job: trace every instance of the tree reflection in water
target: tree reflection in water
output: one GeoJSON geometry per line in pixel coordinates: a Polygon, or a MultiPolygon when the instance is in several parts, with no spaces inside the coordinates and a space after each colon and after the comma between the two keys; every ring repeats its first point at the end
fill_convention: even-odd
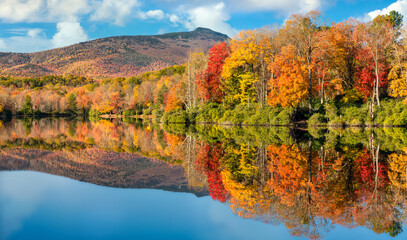
{"type": "MultiPolygon", "coordinates": [[[[0,124],[0,143],[4,156],[8,150],[32,148],[53,151],[71,151],[72,156],[86,148],[96,148],[106,151],[141,153],[146,156],[158,158],[170,165],[181,165],[185,170],[185,176],[189,185],[196,188],[206,188],[213,199],[229,205],[232,210],[241,217],[254,219],[273,224],[284,223],[292,235],[305,236],[311,239],[321,238],[336,225],[352,228],[364,226],[377,233],[386,233],[392,236],[398,236],[407,220],[407,129],[312,129],[305,131],[286,128],[234,127],[169,125],[162,128],[158,125],[144,125],[140,123],[126,123],[122,121],[76,121],[44,119],[38,120],[13,120],[0,124]]],[[[115,163],[95,162],[101,166],[115,163]]],[[[86,161],[86,157],[82,153],[80,161],[86,161]]],[[[127,166],[114,166],[118,168],[127,166]]]]}

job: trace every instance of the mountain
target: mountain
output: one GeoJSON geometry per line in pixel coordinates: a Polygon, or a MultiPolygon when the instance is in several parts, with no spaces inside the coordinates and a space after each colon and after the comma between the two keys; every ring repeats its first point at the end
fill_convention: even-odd
{"type": "Polygon", "coordinates": [[[0,53],[0,76],[31,77],[35,77],[47,75],[63,75],[70,74],[96,78],[121,77],[125,77],[134,76],[144,72],[152,71],[176,64],[183,64],[185,61],[189,52],[195,50],[206,51],[216,43],[229,40],[229,36],[204,28],[199,28],[190,32],[182,32],[151,36],[122,36],[103,38],[76,44],[67,47],[32,53],[0,53]]]}

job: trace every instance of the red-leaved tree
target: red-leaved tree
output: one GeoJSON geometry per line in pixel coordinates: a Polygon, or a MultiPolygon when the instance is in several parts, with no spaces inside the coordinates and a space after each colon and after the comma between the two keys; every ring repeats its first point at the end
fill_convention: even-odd
{"type": "Polygon", "coordinates": [[[209,55],[209,59],[205,73],[204,77],[200,83],[200,90],[203,91],[206,98],[206,100],[219,103],[222,102],[223,93],[220,88],[220,80],[222,69],[224,63],[226,58],[230,55],[230,47],[225,42],[221,42],[223,43],[215,44],[210,50],[209,55]]]}

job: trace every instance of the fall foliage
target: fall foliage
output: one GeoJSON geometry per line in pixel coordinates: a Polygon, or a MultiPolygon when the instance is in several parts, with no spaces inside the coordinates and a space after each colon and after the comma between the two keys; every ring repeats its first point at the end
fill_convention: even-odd
{"type": "MultiPolygon", "coordinates": [[[[89,176],[96,172],[100,178],[103,171],[113,178],[110,183],[131,185],[130,179],[132,174],[119,175],[124,171],[119,164],[129,166],[132,153],[136,153],[153,158],[157,158],[174,167],[182,168],[188,191],[202,193],[206,191],[213,199],[226,204],[239,216],[263,221],[267,223],[280,222],[286,226],[292,235],[303,236],[314,239],[323,237],[335,225],[341,225],[348,228],[365,227],[377,233],[386,233],[392,236],[398,235],[407,218],[406,152],[407,146],[407,131],[403,129],[377,129],[367,132],[349,130],[330,130],[324,134],[324,140],[311,138],[304,133],[299,133],[296,138],[268,128],[225,128],[218,126],[181,130],[177,128],[164,130],[153,124],[127,123],[117,120],[82,121],[59,119],[46,119],[34,120],[27,118],[2,122],[0,126],[0,138],[1,156],[8,157],[17,156],[15,165],[33,155],[24,155],[25,152],[39,149],[50,152],[56,152],[52,156],[62,152],[67,159],[72,158],[73,162],[57,159],[50,161],[45,171],[60,169],[84,169],[83,174],[89,174],[86,179],[93,179],[89,176]],[[120,153],[126,158],[121,160],[100,155],[101,150],[120,153]],[[87,169],[94,171],[88,173],[87,169]]],[[[10,165],[14,160],[1,162],[10,165]]],[[[33,167],[42,167],[34,163],[33,167]]],[[[116,156],[113,152],[108,156],[116,156]]]]}
{"type": "Polygon", "coordinates": [[[3,114],[16,115],[86,115],[97,116],[102,115],[141,116],[156,119],[157,122],[250,124],[259,125],[286,125],[305,120],[315,125],[406,125],[407,121],[397,117],[404,109],[389,114],[388,104],[382,107],[382,102],[406,103],[406,67],[407,57],[405,31],[402,27],[402,15],[394,11],[363,23],[353,19],[327,25],[323,14],[315,10],[307,13],[291,15],[282,27],[268,26],[258,29],[241,31],[230,41],[216,43],[208,52],[191,48],[183,65],[176,65],[153,72],[148,72],[125,78],[126,75],[114,78],[86,78],[72,75],[33,77],[23,79],[5,76],[0,76],[0,104],[3,114]],[[26,94],[32,98],[32,111],[23,107],[26,94]],[[382,115],[388,115],[387,119],[383,119],[382,115]],[[342,114],[351,116],[342,118],[342,114]]]}

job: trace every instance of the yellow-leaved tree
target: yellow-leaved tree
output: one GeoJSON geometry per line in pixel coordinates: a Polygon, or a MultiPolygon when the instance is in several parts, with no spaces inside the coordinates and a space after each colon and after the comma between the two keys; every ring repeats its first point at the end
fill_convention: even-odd
{"type": "Polygon", "coordinates": [[[255,30],[241,31],[236,38],[232,40],[230,45],[231,49],[231,53],[224,63],[222,73],[222,81],[221,88],[225,95],[224,102],[229,105],[237,105],[235,104],[257,101],[261,103],[266,101],[267,91],[267,84],[270,77],[270,73],[267,69],[267,65],[272,61],[274,40],[276,37],[276,31],[268,29],[261,29],[259,30],[255,30]]]}
{"type": "Polygon", "coordinates": [[[403,98],[405,103],[407,103],[407,78],[406,74],[407,68],[407,63],[401,63],[393,66],[388,76],[389,82],[390,80],[389,87],[389,95],[396,98],[403,98]]]}

